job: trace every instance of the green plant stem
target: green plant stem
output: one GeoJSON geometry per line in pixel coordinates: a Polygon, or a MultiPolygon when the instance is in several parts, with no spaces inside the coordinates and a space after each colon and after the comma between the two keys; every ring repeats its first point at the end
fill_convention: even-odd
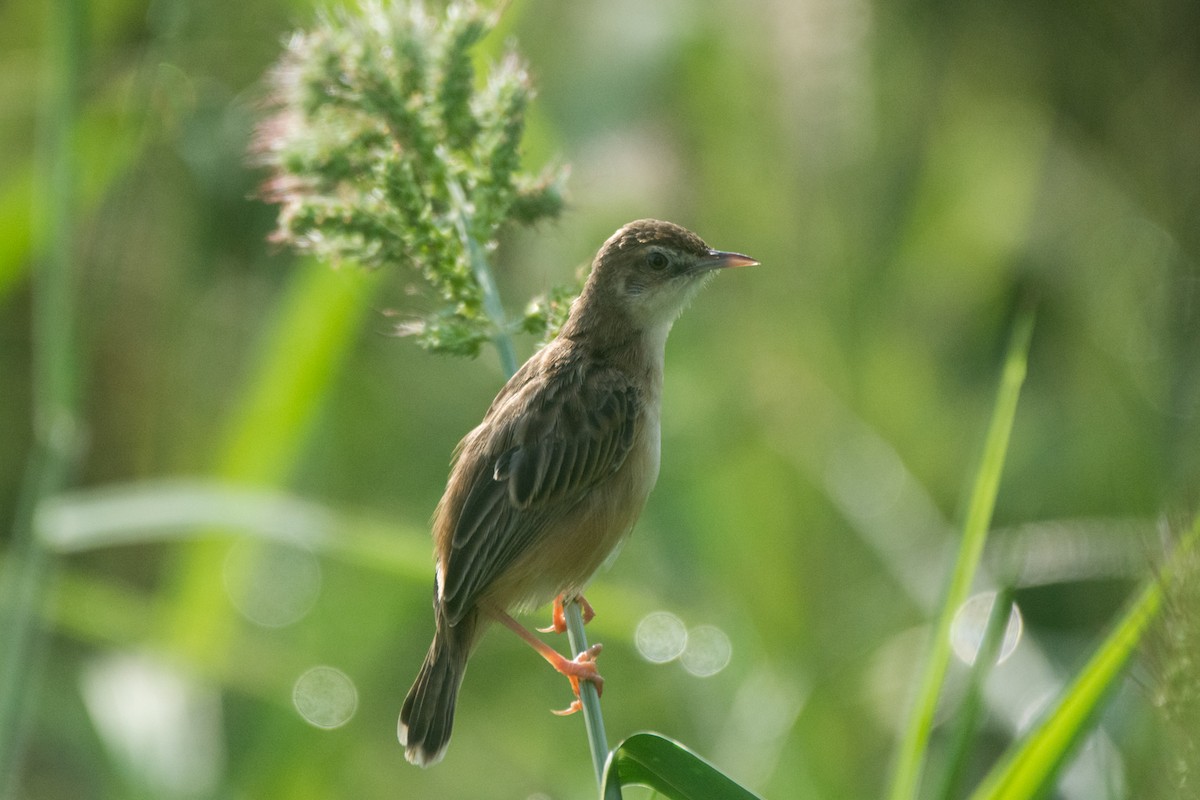
{"type": "MultiPolygon", "coordinates": [[[[497,333],[493,340],[497,348],[502,366],[507,377],[511,378],[517,369],[514,347],[503,318],[503,309],[498,290],[485,255],[469,233],[462,190],[450,180],[451,194],[459,204],[458,227],[472,261],[472,266],[484,295],[484,306],[496,327],[497,333]]],[[[596,686],[589,681],[581,681],[580,686],[580,698],[598,784],[603,786],[605,764],[608,757],[608,746],[596,686]]],[[[573,658],[589,649],[578,601],[570,601],[564,608],[568,631],[568,639],[573,658]]]]}
{"type": "Polygon", "coordinates": [[[501,365],[506,377],[511,377],[518,368],[513,342],[507,328],[506,317],[495,280],[485,253],[470,232],[467,203],[462,189],[453,178],[447,180],[448,190],[456,206],[455,223],[459,234],[462,238],[470,260],[472,271],[483,293],[483,307],[497,330],[492,340],[497,350],[501,365]]]}
{"type": "Polygon", "coordinates": [[[960,786],[966,771],[967,757],[976,734],[983,706],[982,695],[983,688],[1000,655],[1013,610],[1013,593],[1011,587],[1006,586],[996,593],[981,641],[971,668],[966,692],[958,713],[954,733],[951,738],[950,751],[943,774],[942,788],[937,796],[948,800],[961,796],[960,786]]]}
{"type": "MultiPolygon", "coordinates": [[[[580,694],[590,748],[598,782],[603,785],[605,764],[608,756],[608,747],[599,704],[599,694],[595,685],[590,681],[581,681],[580,686],[580,694]]],[[[564,607],[569,644],[574,657],[589,649],[580,606],[577,600],[573,600],[564,607]]]]}
{"type": "Polygon", "coordinates": [[[949,632],[955,614],[967,597],[983,550],[995,503],[1020,391],[1025,375],[1034,317],[1031,309],[1025,309],[1018,316],[1013,329],[995,405],[967,510],[959,552],[932,632],[925,669],[899,750],[897,765],[889,795],[892,800],[913,800],[917,795],[937,704],[951,656],[949,632]]]}
{"type": "Polygon", "coordinates": [[[0,724],[0,792],[15,793],[25,718],[40,651],[38,620],[51,579],[51,559],[36,536],[34,518],[43,500],[60,492],[70,481],[80,449],[77,353],[71,261],[73,204],[78,170],[71,139],[75,129],[86,10],[79,0],[60,0],[49,7],[47,56],[53,83],[46,93],[47,103],[40,126],[38,164],[40,193],[34,200],[36,227],[34,251],[32,347],[34,440],[12,533],[10,555],[0,579],[0,724]]]}

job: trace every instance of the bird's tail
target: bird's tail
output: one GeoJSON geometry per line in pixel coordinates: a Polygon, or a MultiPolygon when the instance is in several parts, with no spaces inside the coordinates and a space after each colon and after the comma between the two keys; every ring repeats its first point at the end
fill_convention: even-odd
{"type": "Polygon", "coordinates": [[[453,626],[448,625],[440,618],[438,628],[420,671],[403,704],[398,723],[398,739],[406,749],[405,756],[409,762],[422,767],[429,767],[439,762],[444,755],[452,730],[457,694],[463,678],[474,637],[474,614],[453,626]]]}

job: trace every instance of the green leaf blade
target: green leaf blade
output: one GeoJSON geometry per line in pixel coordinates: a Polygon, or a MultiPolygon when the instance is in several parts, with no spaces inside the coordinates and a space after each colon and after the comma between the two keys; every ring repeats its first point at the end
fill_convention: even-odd
{"type": "Polygon", "coordinates": [[[1026,309],[1020,313],[1014,326],[982,457],[976,473],[965,519],[959,553],[949,581],[933,631],[924,671],[906,729],[898,751],[898,758],[889,796],[892,800],[911,800],[917,796],[933,726],[934,714],[948,668],[951,654],[949,631],[956,611],[967,598],[982,554],[994,508],[1021,389],[1025,377],[1034,319],[1032,309],[1026,309]]]}
{"type": "Polygon", "coordinates": [[[1163,606],[1164,593],[1173,579],[1176,569],[1189,555],[1200,535],[1200,516],[1191,531],[1181,543],[1160,575],[1150,581],[1114,629],[1064,692],[1055,707],[988,776],[972,796],[972,800],[1025,800],[1043,795],[1052,785],[1062,767],[1087,732],[1120,680],[1127,665],[1163,606]]]}
{"type": "Polygon", "coordinates": [[[678,742],[656,733],[643,732],[631,735],[610,752],[601,797],[607,800],[621,797],[619,787],[634,785],[647,786],[673,800],[759,800],[758,796],[738,784],[705,760],[678,742]]]}

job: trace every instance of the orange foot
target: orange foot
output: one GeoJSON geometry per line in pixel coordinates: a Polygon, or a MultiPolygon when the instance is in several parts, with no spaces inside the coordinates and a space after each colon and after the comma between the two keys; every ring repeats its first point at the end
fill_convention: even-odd
{"type": "Polygon", "coordinates": [[[570,682],[576,698],[567,708],[560,710],[551,710],[554,714],[562,716],[570,715],[582,709],[582,705],[580,697],[580,680],[590,680],[596,688],[598,696],[602,695],[604,680],[598,673],[595,666],[595,659],[602,650],[602,645],[596,643],[572,660],[562,659],[560,663],[551,662],[555,669],[566,676],[570,682]]]}
{"type": "MultiPolygon", "coordinates": [[[[560,594],[553,602],[552,621],[551,626],[536,629],[543,633],[564,633],[567,629],[564,610],[563,595],[560,594]]],[[[587,624],[595,617],[595,611],[583,596],[579,595],[575,599],[581,607],[583,623],[587,624]]]]}
{"type": "Polygon", "coordinates": [[[602,650],[602,644],[594,644],[573,659],[568,659],[541,640],[506,613],[501,611],[491,610],[495,619],[511,629],[531,646],[550,663],[555,670],[567,677],[571,684],[576,699],[568,708],[556,713],[566,715],[581,709],[580,694],[580,680],[591,681],[596,687],[598,695],[602,693],[604,681],[596,670],[595,659],[602,650]]]}

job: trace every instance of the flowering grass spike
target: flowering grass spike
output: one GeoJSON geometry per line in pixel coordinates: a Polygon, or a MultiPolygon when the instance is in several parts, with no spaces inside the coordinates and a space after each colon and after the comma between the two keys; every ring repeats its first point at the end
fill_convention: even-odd
{"type": "Polygon", "coordinates": [[[513,52],[491,67],[484,81],[477,81],[471,51],[495,25],[496,16],[469,3],[452,3],[441,16],[433,16],[418,2],[370,2],[357,9],[326,13],[312,30],[294,34],[271,78],[273,113],[260,125],[256,150],[273,173],[264,186],[265,198],[282,206],[273,238],[334,262],[351,261],[370,267],[401,264],[416,269],[430,289],[437,308],[402,329],[431,350],[469,356],[518,329],[543,334],[558,322],[544,308],[510,327],[491,284],[487,255],[494,250],[500,228],[509,221],[529,224],[558,214],[562,207],[563,170],[532,177],[521,173],[519,147],[532,90],[526,71],[513,52]]]}

